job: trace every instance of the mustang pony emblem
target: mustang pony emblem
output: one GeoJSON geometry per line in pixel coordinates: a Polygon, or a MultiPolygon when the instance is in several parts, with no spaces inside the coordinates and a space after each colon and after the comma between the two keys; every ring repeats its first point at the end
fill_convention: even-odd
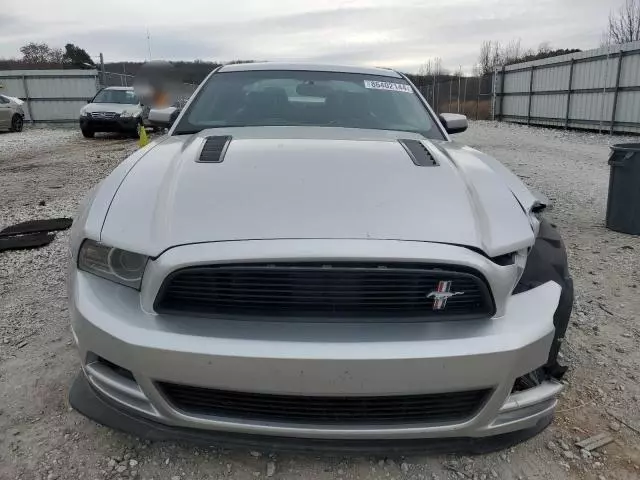
{"type": "Polygon", "coordinates": [[[442,310],[445,308],[447,301],[450,297],[460,295],[462,295],[466,292],[451,292],[452,281],[440,281],[437,286],[437,290],[430,292],[427,296],[427,298],[434,298],[433,306],[433,310],[442,310]]]}

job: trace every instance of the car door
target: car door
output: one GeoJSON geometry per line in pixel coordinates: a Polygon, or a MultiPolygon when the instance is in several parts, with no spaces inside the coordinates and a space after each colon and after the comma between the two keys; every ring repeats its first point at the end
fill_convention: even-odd
{"type": "Polygon", "coordinates": [[[0,129],[9,129],[12,115],[12,108],[10,102],[4,97],[0,94],[0,129]]]}

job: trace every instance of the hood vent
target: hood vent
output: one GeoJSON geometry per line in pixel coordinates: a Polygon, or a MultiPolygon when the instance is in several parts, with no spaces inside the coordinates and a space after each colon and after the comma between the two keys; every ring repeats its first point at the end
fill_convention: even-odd
{"type": "Polygon", "coordinates": [[[199,157],[197,161],[203,163],[221,163],[223,160],[227,149],[232,137],[230,136],[212,136],[206,138],[199,157]]]}
{"type": "Polygon", "coordinates": [[[428,167],[437,166],[438,164],[429,150],[425,147],[423,143],[417,140],[407,139],[402,139],[398,141],[405,149],[415,165],[423,167],[428,167]]]}

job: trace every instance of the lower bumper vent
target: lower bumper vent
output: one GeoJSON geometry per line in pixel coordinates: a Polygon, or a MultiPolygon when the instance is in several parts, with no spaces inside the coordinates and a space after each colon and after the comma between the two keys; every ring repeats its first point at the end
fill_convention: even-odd
{"type": "Polygon", "coordinates": [[[177,408],[189,414],[248,419],[288,423],[352,424],[378,424],[439,423],[465,420],[477,413],[488,397],[490,390],[479,390],[460,392],[422,395],[349,397],[280,395],[225,391],[160,382],[159,387],[169,401],[177,408]]]}

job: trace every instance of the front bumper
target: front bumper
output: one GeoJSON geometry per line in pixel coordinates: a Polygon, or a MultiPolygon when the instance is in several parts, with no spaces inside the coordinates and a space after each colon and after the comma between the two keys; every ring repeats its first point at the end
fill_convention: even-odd
{"type": "Polygon", "coordinates": [[[74,379],[69,395],[71,405],[82,414],[106,426],[152,441],[184,441],[207,446],[218,445],[226,447],[254,448],[272,451],[304,451],[314,453],[322,452],[343,454],[348,453],[387,454],[394,453],[442,453],[481,454],[504,449],[530,438],[545,429],[552,420],[552,415],[542,416],[532,427],[489,437],[462,437],[410,439],[394,439],[342,440],[318,438],[306,439],[302,442],[297,438],[277,436],[253,435],[223,431],[215,431],[163,424],[124,408],[101,394],[91,386],[85,375],[81,372],[74,379]]]}
{"type": "Polygon", "coordinates": [[[139,121],[139,117],[133,117],[121,118],[119,117],[111,119],[98,119],[87,117],[80,117],[79,121],[81,129],[97,132],[136,132],[138,127],[139,121]]]}
{"type": "MultiPolygon", "coordinates": [[[[71,396],[72,404],[96,420],[125,428],[128,422],[118,424],[100,417],[87,403],[98,402],[159,427],[165,432],[198,430],[210,434],[263,438],[302,438],[316,442],[342,441],[353,444],[414,439],[477,439],[521,432],[505,438],[517,438],[534,433],[549,423],[563,385],[551,380],[523,392],[511,393],[515,379],[545,365],[554,334],[553,316],[560,298],[560,286],[551,282],[510,298],[499,317],[486,320],[400,324],[341,324],[228,321],[153,314],[148,307],[153,297],[153,285],[161,282],[162,274],[151,280],[145,279],[142,293],[72,268],[70,282],[72,324],[84,369],[78,383],[86,376],[91,388],[82,391],[95,393],[71,396]],[[156,386],[159,381],[232,391],[309,396],[387,396],[455,392],[476,389],[491,389],[490,397],[472,417],[459,422],[392,425],[329,425],[258,421],[193,414],[176,408],[156,386]],[[99,356],[131,372],[134,378],[126,378],[94,361],[99,356]]],[[[170,255],[164,253],[150,268],[154,273],[173,268],[170,255]]]]}

